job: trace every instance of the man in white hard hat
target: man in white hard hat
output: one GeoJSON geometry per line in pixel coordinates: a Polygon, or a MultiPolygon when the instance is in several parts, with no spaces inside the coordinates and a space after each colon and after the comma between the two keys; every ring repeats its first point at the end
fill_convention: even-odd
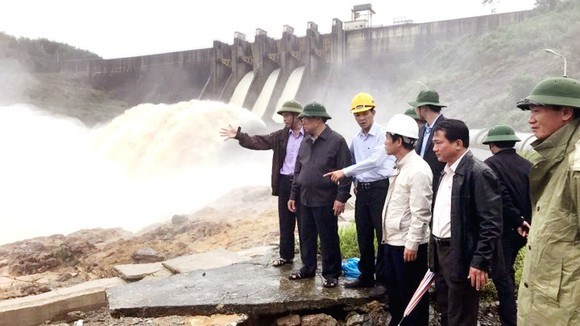
{"type": "MultiPolygon", "coordinates": [[[[384,209],[382,243],[384,257],[382,261],[385,265],[387,291],[389,298],[389,306],[392,317],[390,325],[396,325],[403,318],[403,313],[415,290],[419,285],[427,269],[428,260],[427,255],[429,236],[429,224],[431,220],[432,188],[433,175],[429,164],[415,152],[414,147],[418,137],[418,126],[414,119],[404,114],[396,114],[387,125],[384,146],[387,154],[392,155],[396,158],[395,170],[390,180],[390,185],[384,209]]],[[[429,309],[428,296],[423,296],[415,309],[405,318],[407,325],[422,325],[427,326],[429,321],[429,309]]]]}

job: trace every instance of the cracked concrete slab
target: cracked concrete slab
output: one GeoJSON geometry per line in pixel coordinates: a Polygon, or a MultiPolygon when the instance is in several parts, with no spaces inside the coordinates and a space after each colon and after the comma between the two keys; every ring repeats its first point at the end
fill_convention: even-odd
{"type": "Polygon", "coordinates": [[[286,266],[278,268],[270,266],[270,257],[265,257],[260,261],[244,262],[219,268],[176,275],[169,278],[135,283],[107,289],[110,312],[114,316],[153,317],[175,314],[179,315],[246,314],[250,315],[273,314],[309,309],[319,309],[342,305],[357,305],[369,302],[367,290],[347,289],[340,285],[335,288],[327,289],[322,286],[323,279],[318,273],[315,278],[293,281],[287,279],[293,266],[286,266]]]}
{"type": "Polygon", "coordinates": [[[135,281],[143,279],[147,276],[154,275],[163,271],[167,271],[167,270],[160,261],[156,263],[132,264],[115,265],[114,268],[121,278],[128,281],[135,281]]]}
{"type": "Polygon", "coordinates": [[[109,287],[120,285],[126,282],[120,278],[108,278],[106,279],[100,279],[79,284],[71,287],[58,289],[37,295],[8,300],[4,301],[0,301],[0,321],[3,326],[17,326],[38,325],[43,323],[47,320],[58,318],[63,318],[68,312],[77,310],[84,311],[88,311],[100,308],[106,306],[106,300],[105,289],[109,287]]]}
{"type": "Polygon", "coordinates": [[[184,273],[201,270],[216,268],[250,260],[250,257],[239,255],[233,252],[222,249],[212,250],[212,251],[179,257],[162,262],[164,267],[175,273],[184,273]]]}

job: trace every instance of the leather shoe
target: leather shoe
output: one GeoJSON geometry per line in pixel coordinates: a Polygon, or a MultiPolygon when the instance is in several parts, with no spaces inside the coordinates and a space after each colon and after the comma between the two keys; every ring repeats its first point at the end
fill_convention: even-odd
{"type": "Polygon", "coordinates": [[[379,299],[386,295],[387,290],[385,286],[381,285],[376,285],[374,288],[369,291],[369,297],[375,299],[379,299]]]}
{"type": "Polygon", "coordinates": [[[346,282],[344,285],[345,288],[370,288],[374,287],[374,283],[375,282],[362,280],[357,278],[357,279],[354,280],[349,282],[346,282]]]}

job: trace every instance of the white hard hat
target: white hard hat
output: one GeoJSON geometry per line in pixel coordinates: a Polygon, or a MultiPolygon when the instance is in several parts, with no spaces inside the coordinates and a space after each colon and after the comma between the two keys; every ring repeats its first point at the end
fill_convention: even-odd
{"type": "Polygon", "coordinates": [[[412,118],[404,114],[395,114],[388,123],[386,127],[386,131],[392,134],[398,134],[398,135],[414,139],[419,139],[418,134],[419,134],[417,122],[412,118]]]}

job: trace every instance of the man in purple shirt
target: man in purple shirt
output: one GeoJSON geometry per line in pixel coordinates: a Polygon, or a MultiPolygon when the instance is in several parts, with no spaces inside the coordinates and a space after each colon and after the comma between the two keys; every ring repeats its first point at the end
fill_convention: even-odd
{"type": "Polygon", "coordinates": [[[277,113],[283,116],[284,128],[267,135],[259,135],[251,136],[242,132],[239,126],[237,130],[230,126],[221,130],[220,134],[227,139],[237,139],[242,147],[255,150],[273,150],[271,185],[272,189],[272,195],[278,196],[278,205],[280,240],[280,258],[273,261],[272,265],[277,267],[293,263],[295,252],[295,229],[297,223],[300,230],[300,221],[298,213],[289,211],[287,205],[290,195],[296,159],[300,145],[304,137],[304,132],[301,121],[297,117],[302,111],[302,107],[299,102],[292,100],[284,103],[277,113]]]}

